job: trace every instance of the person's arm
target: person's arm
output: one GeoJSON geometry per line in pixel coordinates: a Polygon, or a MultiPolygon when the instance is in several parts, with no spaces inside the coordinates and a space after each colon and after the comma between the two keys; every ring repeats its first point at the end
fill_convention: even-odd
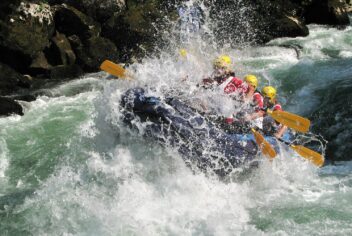
{"type": "Polygon", "coordinates": [[[246,120],[248,121],[256,119],[262,117],[264,117],[265,113],[265,111],[260,110],[258,111],[253,113],[246,116],[245,119],[246,120]]]}
{"type": "Polygon", "coordinates": [[[227,83],[224,89],[225,94],[230,94],[235,92],[242,87],[243,83],[244,82],[240,79],[236,77],[233,77],[229,83],[228,81],[228,85],[227,83]]]}
{"type": "Polygon", "coordinates": [[[278,131],[278,132],[275,133],[274,136],[279,139],[280,138],[281,138],[287,129],[287,126],[282,125],[278,131]]]}

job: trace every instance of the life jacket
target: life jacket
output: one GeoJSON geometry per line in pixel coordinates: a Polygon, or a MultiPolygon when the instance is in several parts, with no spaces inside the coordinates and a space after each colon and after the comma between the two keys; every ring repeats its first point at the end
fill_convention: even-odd
{"type": "MultiPolygon", "coordinates": [[[[248,98],[251,100],[245,99],[244,98],[244,103],[248,105],[245,110],[244,112],[249,113],[257,112],[262,110],[263,109],[264,101],[263,97],[259,91],[257,90],[255,90],[251,98],[248,98]]],[[[247,89],[245,93],[241,94],[245,97],[248,90],[249,89],[247,89]]]]}
{"type": "Polygon", "coordinates": [[[242,80],[236,77],[232,76],[230,76],[227,80],[222,83],[226,86],[224,86],[223,90],[225,94],[231,94],[237,92],[235,93],[241,94],[245,92],[248,89],[244,84],[242,80]]]}
{"type": "Polygon", "coordinates": [[[252,98],[253,99],[250,104],[251,107],[254,108],[255,111],[259,111],[263,108],[264,104],[264,99],[261,93],[257,90],[255,90],[255,91],[252,98]]]}

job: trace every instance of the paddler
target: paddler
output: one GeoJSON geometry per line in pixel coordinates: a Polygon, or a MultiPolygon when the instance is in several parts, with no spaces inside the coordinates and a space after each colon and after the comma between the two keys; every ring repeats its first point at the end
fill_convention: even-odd
{"type": "MultiPolygon", "coordinates": [[[[242,83],[241,86],[241,91],[240,98],[243,103],[248,106],[248,107],[245,112],[248,115],[246,116],[247,120],[261,119],[262,121],[262,117],[258,117],[254,115],[256,113],[262,110],[263,108],[263,104],[264,100],[262,96],[258,90],[257,91],[258,84],[258,80],[256,76],[251,74],[249,74],[245,76],[243,85],[242,83]],[[253,114],[253,118],[251,117],[252,115],[253,114]]],[[[229,118],[226,118],[226,123],[230,124],[235,120],[231,117],[227,117],[229,118]]],[[[259,122],[258,124],[259,128],[262,128],[261,121],[257,121],[259,122]]]]}
{"type": "Polygon", "coordinates": [[[260,118],[258,117],[262,117],[264,118],[263,122],[263,126],[262,129],[265,135],[274,136],[277,138],[281,138],[287,129],[287,127],[275,121],[272,117],[267,115],[267,110],[269,109],[273,111],[282,111],[282,107],[280,103],[279,104],[276,98],[277,92],[275,88],[271,86],[266,86],[262,89],[261,94],[264,97],[263,102],[263,108],[260,110],[246,117],[246,120],[252,120],[260,118]]]}
{"type": "Polygon", "coordinates": [[[231,71],[232,61],[229,55],[221,55],[220,56],[216,58],[213,62],[213,66],[214,70],[210,77],[203,79],[201,85],[204,88],[208,89],[212,89],[219,86],[223,84],[227,85],[224,88],[224,92],[228,94],[233,92],[239,87],[242,85],[243,81],[236,77],[235,78],[235,73],[232,69],[231,71]]]}

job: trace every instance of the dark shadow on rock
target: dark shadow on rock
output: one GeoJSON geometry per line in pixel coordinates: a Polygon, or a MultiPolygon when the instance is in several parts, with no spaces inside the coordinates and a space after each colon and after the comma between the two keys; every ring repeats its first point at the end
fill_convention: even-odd
{"type": "Polygon", "coordinates": [[[18,73],[13,69],[7,65],[5,64],[0,63],[0,95],[5,95],[17,91],[22,88],[26,88],[27,89],[31,87],[31,81],[26,77],[18,73]]]}
{"type": "Polygon", "coordinates": [[[348,25],[350,24],[347,12],[346,11],[346,5],[342,1],[336,0],[313,0],[311,4],[308,5],[305,11],[304,17],[305,17],[307,23],[325,24],[330,25],[348,25]]]}
{"type": "Polygon", "coordinates": [[[23,110],[21,106],[14,100],[10,98],[2,97],[0,97],[0,116],[8,116],[13,114],[22,115],[23,115],[23,110]]]}
{"type": "Polygon", "coordinates": [[[80,11],[70,6],[64,5],[58,5],[53,8],[55,8],[54,19],[56,28],[59,32],[64,34],[69,37],[69,36],[76,35],[83,41],[88,39],[92,37],[96,37],[100,35],[101,28],[100,24],[95,21],[90,17],[86,15],[80,11]]]}
{"type": "Polygon", "coordinates": [[[30,65],[32,60],[30,56],[23,53],[23,52],[16,50],[14,50],[5,46],[2,46],[0,42],[0,64],[1,62],[8,65],[10,65],[15,70],[21,73],[28,73],[28,68],[30,65]]]}
{"type": "Polygon", "coordinates": [[[50,73],[50,78],[53,79],[67,79],[76,78],[81,75],[83,74],[83,72],[79,65],[73,64],[75,65],[62,65],[56,66],[51,68],[50,73]]]}
{"type": "Polygon", "coordinates": [[[35,96],[30,94],[25,94],[27,95],[20,95],[10,96],[10,98],[15,100],[22,101],[31,102],[36,100],[36,97],[35,96]]]}

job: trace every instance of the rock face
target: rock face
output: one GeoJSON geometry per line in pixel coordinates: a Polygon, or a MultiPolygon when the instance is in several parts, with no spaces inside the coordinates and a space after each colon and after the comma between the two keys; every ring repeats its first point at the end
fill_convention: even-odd
{"type": "Polygon", "coordinates": [[[76,60],[76,56],[66,35],[62,34],[57,31],[55,36],[51,39],[52,43],[46,52],[48,56],[49,62],[51,65],[71,65],[75,64],[76,60]]]}
{"type": "Polygon", "coordinates": [[[125,11],[112,15],[103,25],[103,30],[102,35],[115,43],[123,58],[129,58],[133,56],[141,57],[145,56],[146,52],[151,52],[156,44],[156,42],[161,42],[161,34],[164,30],[168,21],[172,14],[168,12],[168,9],[162,9],[160,3],[154,0],[150,0],[142,3],[135,1],[126,1],[126,7],[125,11]]]}
{"type": "Polygon", "coordinates": [[[224,35],[228,38],[230,36],[234,44],[246,42],[255,43],[265,43],[274,38],[281,37],[289,37],[306,36],[309,34],[308,29],[299,15],[302,10],[300,6],[289,1],[279,0],[274,0],[270,1],[264,0],[258,0],[254,1],[248,0],[239,1],[235,0],[224,1],[218,0],[215,3],[211,13],[212,18],[215,18],[217,23],[216,27],[221,30],[216,31],[218,36],[224,35]]]}
{"type": "Polygon", "coordinates": [[[97,21],[100,22],[104,22],[108,19],[115,14],[120,12],[125,9],[126,5],[125,0],[50,0],[48,1],[51,5],[66,4],[80,10],[83,13],[93,18],[97,21]]]}
{"type": "Polygon", "coordinates": [[[54,32],[54,25],[50,6],[46,4],[42,4],[24,3],[22,2],[5,17],[0,20],[0,51],[3,56],[1,57],[0,61],[9,65],[23,73],[28,72],[28,66],[30,65],[33,58],[37,57],[40,52],[49,45],[49,41],[54,32]]]}
{"type": "Polygon", "coordinates": [[[0,21],[0,38],[2,39],[0,42],[1,46],[10,50],[18,52],[32,58],[38,56],[36,55],[49,45],[49,41],[54,32],[54,25],[50,6],[45,4],[37,5],[39,4],[25,3],[22,2],[14,12],[8,15],[6,19],[0,21]]]}
{"type": "Polygon", "coordinates": [[[101,29],[100,24],[95,21],[90,17],[86,15],[80,11],[70,6],[64,5],[60,5],[55,7],[55,13],[54,17],[55,21],[56,29],[67,36],[75,35],[79,36],[83,41],[91,37],[96,37],[100,35],[101,29]]]}
{"type": "Polygon", "coordinates": [[[307,23],[312,23],[332,25],[349,25],[349,20],[346,7],[346,2],[341,0],[316,0],[309,4],[305,11],[304,17],[305,17],[307,23]]]}
{"type": "Polygon", "coordinates": [[[64,5],[56,6],[56,9],[54,18],[57,30],[62,33],[61,39],[52,39],[57,48],[59,40],[61,43],[61,50],[60,54],[62,65],[71,65],[76,62],[80,66],[86,71],[90,72],[95,71],[98,69],[103,60],[107,59],[114,60],[118,59],[117,49],[113,42],[100,36],[101,32],[101,25],[90,17],[70,6],[64,5]],[[67,60],[62,60],[63,58],[67,58],[67,60]],[[69,38],[67,40],[65,36],[69,38]]]}

